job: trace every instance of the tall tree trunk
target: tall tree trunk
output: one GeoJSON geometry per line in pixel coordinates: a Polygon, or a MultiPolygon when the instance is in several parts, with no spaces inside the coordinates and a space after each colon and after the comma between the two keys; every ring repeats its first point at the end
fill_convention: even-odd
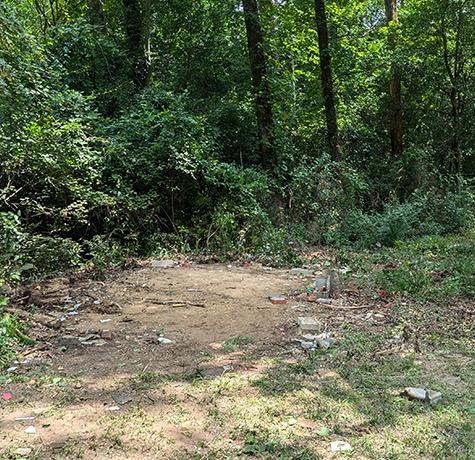
{"type": "Polygon", "coordinates": [[[331,61],[331,57],[329,47],[329,38],[326,13],[324,0],[315,0],[315,8],[320,58],[320,63],[322,90],[325,109],[328,141],[332,160],[336,161],[340,161],[340,150],[337,119],[336,117],[335,98],[334,94],[331,61]]]}
{"type": "MultiPolygon", "coordinates": [[[[393,156],[397,157],[401,155],[403,151],[403,128],[402,117],[401,94],[401,83],[399,67],[393,58],[391,66],[391,80],[389,85],[390,107],[390,128],[391,150],[393,156]]],[[[386,17],[388,25],[394,24],[398,24],[397,9],[397,0],[385,0],[386,17]]],[[[394,31],[390,30],[389,47],[394,50],[396,46],[394,31]]]]}
{"type": "Polygon", "coordinates": [[[450,83],[450,89],[449,94],[451,106],[452,124],[452,132],[451,147],[452,155],[449,164],[450,171],[455,174],[461,174],[463,167],[463,162],[461,146],[461,119],[463,115],[463,107],[461,87],[462,83],[465,62],[462,43],[464,35],[464,13],[460,11],[457,15],[457,22],[455,32],[455,48],[452,60],[450,55],[445,18],[449,4],[446,0],[444,6],[441,30],[444,62],[450,83]]]}
{"type": "Polygon", "coordinates": [[[264,39],[259,14],[257,0],[243,0],[243,5],[251,72],[254,90],[258,135],[259,151],[262,165],[267,168],[275,166],[275,161],[273,141],[273,116],[271,98],[269,84],[267,76],[267,66],[266,57],[264,51],[264,39]]]}
{"type": "Polygon", "coordinates": [[[128,46],[129,58],[131,62],[131,71],[133,82],[138,89],[142,89],[148,84],[150,71],[149,47],[150,33],[150,27],[149,14],[150,16],[149,0],[123,0],[125,28],[128,46]]]}

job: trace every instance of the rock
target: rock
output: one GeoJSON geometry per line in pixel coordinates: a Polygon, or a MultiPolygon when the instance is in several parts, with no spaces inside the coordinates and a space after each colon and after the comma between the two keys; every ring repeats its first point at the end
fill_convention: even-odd
{"type": "Polygon", "coordinates": [[[320,339],[318,340],[317,341],[318,347],[321,348],[326,349],[330,348],[330,347],[332,343],[329,339],[320,339]]]}
{"type": "Polygon", "coordinates": [[[441,400],[442,394],[439,392],[431,390],[426,390],[422,388],[414,387],[408,387],[404,389],[401,395],[406,397],[412,400],[416,400],[428,402],[431,404],[434,404],[441,400]]]}
{"type": "Polygon", "coordinates": [[[178,266],[178,262],[171,260],[152,260],[151,264],[153,268],[161,268],[165,269],[174,268],[178,266]]]}
{"type": "Polygon", "coordinates": [[[28,426],[24,431],[25,433],[30,434],[36,434],[36,428],[32,425],[28,426]]]}
{"type": "Polygon", "coordinates": [[[300,344],[303,349],[312,350],[316,349],[316,345],[315,342],[311,341],[300,341],[300,344]]]}
{"type": "Polygon", "coordinates": [[[28,456],[32,453],[33,449],[31,448],[19,448],[14,451],[13,452],[14,455],[23,457],[28,456]]]}
{"type": "Polygon", "coordinates": [[[352,449],[351,445],[347,442],[343,441],[333,441],[335,442],[331,442],[330,446],[332,452],[342,452],[351,451],[352,449]]]}
{"type": "Polygon", "coordinates": [[[112,395],[112,399],[119,405],[124,405],[132,401],[133,400],[130,396],[122,394],[114,394],[116,395],[112,395]]]}
{"type": "Polygon", "coordinates": [[[112,340],[113,336],[113,334],[111,330],[102,330],[101,333],[101,338],[107,340],[112,340]]]}
{"type": "Polygon", "coordinates": [[[173,342],[173,341],[167,338],[163,337],[158,337],[158,339],[157,339],[160,344],[172,344],[173,342]]]}
{"type": "Polygon", "coordinates": [[[331,304],[331,299],[327,298],[318,298],[317,301],[319,304],[327,305],[331,304]]]}
{"type": "Polygon", "coordinates": [[[272,304],[287,304],[287,298],[282,295],[273,295],[269,297],[269,298],[272,304]]]}
{"type": "Polygon", "coordinates": [[[111,406],[104,409],[107,411],[112,411],[110,412],[119,411],[120,409],[120,407],[118,406],[111,406]]]}
{"type": "Polygon", "coordinates": [[[308,277],[312,277],[314,273],[314,271],[309,269],[301,268],[294,268],[290,270],[290,274],[292,275],[299,276],[308,277]]]}
{"type": "Polygon", "coordinates": [[[441,400],[442,396],[443,395],[439,392],[431,390],[427,390],[426,395],[426,401],[427,401],[431,404],[435,404],[441,400]]]}
{"type": "Polygon", "coordinates": [[[309,317],[298,317],[298,324],[302,332],[311,332],[318,331],[321,329],[321,325],[315,318],[309,317]]]}

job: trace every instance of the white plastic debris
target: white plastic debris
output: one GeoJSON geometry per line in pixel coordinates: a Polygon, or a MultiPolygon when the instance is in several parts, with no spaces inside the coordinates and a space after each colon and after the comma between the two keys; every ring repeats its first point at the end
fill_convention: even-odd
{"type": "Polygon", "coordinates": [[[30,434],[36,434],[36,428],[32,425],[28,426],[24,431],[25,433],[30,434]]]}

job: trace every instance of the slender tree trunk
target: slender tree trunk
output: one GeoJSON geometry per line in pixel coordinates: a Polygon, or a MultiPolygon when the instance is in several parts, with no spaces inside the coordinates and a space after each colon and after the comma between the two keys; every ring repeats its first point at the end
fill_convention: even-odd
{"type": "Polygon", "coordinates": [[[340,150],[337,119],[336,117],[335,98],[334,94],[331,61],[331,57],[329,47],[329,38],[326,13],[324,0],[315,0],[315,8],[320,58],[320,63],[322,90],[325,109],[328,140],[332,161],[340,161],[340,150]]]}
{"type": "MultiPolygon", "coordinates": [[[[392,74],[389,86],[390,104],[390,128],[391,150],[393,156],[397,157],[401,155],[403,151],[403,129],[402,116],[401,93],[401,83],[399,67],[394,60],[391,66],[391,72],[392,74]]],[[[388,25],[398,22],[397,11],[397,0],[385,0],[386,17],[388,25]]],[[[390,31],[390,46],[393,50],[396,45],[393,31],[390,31]]]]}
{"type": "Polygon", "coordinates": [[[267,66],[266,57],[264,51],[264,39],[259,14],[257,0],[243,0],[243,5],[251,72],[254,90],[258,135],[258,146],[262,165],[267,168],[275,166],[275,159],[273,145],[273,116],[271,98],[269,84],[267,74],[267,66]]]}
{"type": "Polygon", "coordinates": [[[150,39],[150,23],[148,15],[150,14],[149,5],[149,0],[123,0],[124,12],[125,29],[128,45],[129,56],[131,63],[131,71],[133,82],[138,89],[142,89],[148,84],[150,71],[149,47],[150,39]]]}

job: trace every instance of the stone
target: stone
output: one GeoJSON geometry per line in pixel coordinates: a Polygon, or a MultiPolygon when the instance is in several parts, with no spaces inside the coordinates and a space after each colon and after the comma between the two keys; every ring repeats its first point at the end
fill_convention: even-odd
{"type": "Polygon", "coordinates": [[[14,451],[13,452],[14,455],[22,457],[28,456],[32,453],[33,449],[31,448],[19,448],[14,451]]]}
{"type": "Polygon", "coordinates": [[[294,268],[290,270],[290,274],[292,275],[299,276],[308,277],[312,277],[314,273],[314,271],[310,269],[300,268],[294,268]]]}
{"type": "Polygon", "coordinates": [[[116,395],[112,395],[112,399],[119,405],[124,405],[132,401],[133,400],[130,396],[122,394],[114,394],[116,395]]]}
{"type": "Polygon", "coordinates": [[[315,342],[311,341],[300,341],[300,346],[304,349],[310,350],[314,350],[316,347],[316,346],[315,342]]]}
{"type": "Polygon", "coordinates": [[[287,304],[287,299],[285,296],[281,295],[271,295],[269,298],[272,304],[287,304]]]}
{"type": "Polygon", "coordinates": [[[410,387],[408,387],[404,389],[403,395],[413,400],[418,400],[425,401],[426,399],[426,390],[422,388],[410,387]]]}
{"type": "Polygon", "coordinates": [[[442,393],[435,391],[431,390],[427,390],[426,395],[426,401],[427,401],[431,404],[435,404],[440,401],[442,397],[442,393]]]}
{"type": "Polygon", "coordinates": [[[347,442],[345,441],[333,441],[335,442],[331,442],[330,446],[332,452],[342,452],[351,451],[352,449],[351,445],[347,442]]]}
{"type": "Polygon", "coordinates": [[[329,339],[320,339],[318,340],[317,341],[318,347],[321,348],[326,349],[330,348],[330,347],[332,343],[329,339]]]}
{"type": "Polygon", "coordinates": [[[331,304],[331,299],[327,298],[318,298],[317,301],[319,304],[327,305],[331,304]]]}
{"type": "Polygon", "coordinates": [[[315,318],[311,317],[298,317],[298,324],[302,332],[311,332],[318,331],[321,329],[321,325],[315,318]]]}
{"type": "Polygon", "coordinates": [[[111,330],[102,330],[101,333],[101,338],[107,340],[112,340],[113,336],[113,334],[111,330]]]}
{"type": "Polygon", "coordinates": [[[152,260],[151,264],[153,268],[161,268],[165,269],[174,268],[178,266],[178,262],[171,260],[152,260]]]}
{"type": "Polygon", "coordinates": [[[427,402],[431,404],[435,404],[441,400],[442,394],[439,392],[431,390],[426,390],[422,388],[414,387],[406,387],[402,393],[402,396],[405,396],[412,400],[417,400],[427,402]]]}
{"type": "Polygon", "coordinates": [[[157,339],[160,344],[172,344],[173,342],[173,341],[167,338],[163,337],[158,337],[158,339],[157,339]]]}

